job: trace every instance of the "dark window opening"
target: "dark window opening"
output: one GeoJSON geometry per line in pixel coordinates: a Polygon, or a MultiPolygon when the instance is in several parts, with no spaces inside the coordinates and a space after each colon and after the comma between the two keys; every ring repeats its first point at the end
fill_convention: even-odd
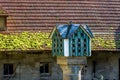
{"type": "Polygon", "coordinates": [[[86,42],[86,39],[84,39],[84,42],[86,42]]]}
{"type": "Polygon", "coordinates": [[[81,33],[82,38],[83,37],[83,33],[81,33]]]}
{"type": "Polygon", "coordinates": [[[75,40],[76,39],[72,39],[73,43],[75,40]]]}
{"type": "Polygon", "coordinates": [[[4,69],[3,74],[6,75],[12,75],[13,73],[13,64],[4,64],[4,69]]]}
{"type": "Polygon", "coordinates": [[[74,48],[73,51],[74,52],[75,52],[74,48]]]}
{"type": "Polygon", "coordinates": [[[78,44],[78,48],[79,47],[82,45],[78,44]]]}
{"type": "Polygon", "coordinates": [[[86,49],[84,49],[84,52],[86,52],[86,49]]]}
{"type": "Polygon", "coordinates": [[[84,47],[86,47],[86,44],[84,44],[84,47]]]}
{"type": "Polygon", "coordinates": [[[75,33],[75,36],[77,36],[77,33],[75,33]]]}
{"type": "Polygon", "coordinates": [[[62,47],[62,44],[59,45],[62,47]]]}
{"type": "Polygon", "coordinates": [[[49,73],[49,63],[41,63],[40,66],[40,73],[49,73]]]}
{"type": "Polygon", "coordinates": [[[59,40],[62,42],[62,39],[59,40]]]}
{"type": "Polygon", "coordinates": [[[72,44],[73,47],[75,47],[75,44],[72,44]]]}
{"type": "Polygon", "coordinates": [[[80,39],[78,39],[78,42],[80,42],[80,39]]]}
{"type": "Polygon", "coordinates": [[[81,52],[81,50],[78,50],[78,52],[81,52]]]}

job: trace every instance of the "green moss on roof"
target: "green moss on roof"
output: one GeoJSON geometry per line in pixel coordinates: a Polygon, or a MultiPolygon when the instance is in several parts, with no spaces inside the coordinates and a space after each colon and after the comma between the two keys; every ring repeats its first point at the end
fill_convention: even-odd
{"type": "Polygon", "coordinates": [[[5,13],[1,10],[0,9],[0,14],[4,14],[5,13]]]}
{"type": "Polygon", "coordinates": [[[6,12],[4,10],[0,9],[0,14],[5,14],[6,12]]]}
{"type": "Polygon", "coordinates": [[[34,33],[26,32],[22,32],[24,33],[16,34],[12,34],[6,35],[0,34],[0,50],[6,50],[4,49],[11,50],[15,50],[20,49],[20,50],[35,49],[43,49],[51,47],[51,41],[52,40],[48,39],[49,35],[49,33],[38,32],[34,33]]]}
{"type": "MultiPolygon", "coordinates": [[[[38,50],[51,49],[52,42],[50,38],[49,37],[50,33],[40,32],[33,33],[29,32],[23,32],[21,33],[17,34],[19,33],[14,34],[16,33],[10,34],[8,35],[0,34],[0,51],[7,50],[32,50],[30,49],[38,50]]],[[[96,37],[92,39],[92,50],[95,49],[113,49],[120,48],[120,41],[110,40],[105,40],[104,38],[98,37],[96,37]]]]}
{"type": "Polygon", "coordinates": [[[116,49],[120,48],[120,41],[116,41],[111,39],[106,40],[106,39],[99,37],[95,37],[97,38],[92,39],[92,47],[93,45],[92,49],[116,49]]]}

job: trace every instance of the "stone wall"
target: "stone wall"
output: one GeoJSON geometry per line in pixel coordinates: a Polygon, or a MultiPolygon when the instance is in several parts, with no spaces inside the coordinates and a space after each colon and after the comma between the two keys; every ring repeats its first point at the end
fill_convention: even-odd
{"type": "MultiPolygon", "coordinates": [[[[1,53],[0,56],[0,80],[6,80],[8,79],[4,77],[3,72],[3,65],[6,63],[10,63],[14,64],[14,71],[15,73],[13,77],[10,77],[12,78],[8,80],[59,80],[57,79],[58,77],[61,78],[62,73],[60,73],[60,69],[58,65],[56,64],[55,59],[56,58],[52,57],[51,53],[47,52],[46,53],[42,52],[43,53],[29,53],[31,54],[27,53],[1,53]],[[40,62],[45,62],[50,63],[50,75],[44,76],[40,76],[40,62]]],[[[63,79],[58,79],[61,80],[63,79]]]]}
{"type": "MultiPolygon", "coordinates": [[[[57,58],[53,57],[52,56],[50,52],[45,52],[47,53],[42,52],[38,53],[19,53],[0,53],[0,80],[6,80],[3,75],[3,64],[7,63],[11,63],[14,64],[14,70],[16,67],[15,74],[11,79],[8,80],[63,80],[63,71],[65,74],[65,67],[63,67],[60,65],[63,64],[63,66],[66,66],[68,64],[65,62],[67,62],[71,63],[69,65],[71,66],[77,65],[73,62],[77,62],[78,65],[81,64],[81,61],[83,62],[80,57],[75,58],[75,57],[68,59],[65,61],[67,59],[59,59],[59,61],[58,62],[57,58]],[[41,76],[40,71],[40,62],[46,62],[50,63],[50,75],[46,76],[41,76]],[[79,61],[80,63],[78,63],[79,61]]],[[[119,80],[119,62],[120,56],[119,52],[97,52],[97,51],[92,53],[92,56],[87,58],[87,64],[84,65],[82,71],[82,80],[96,80],[102,78],[105,80],[119,80]],[[93,61],[96,61],[95,69],[95,73],[94,74],[93,67],[93,61]]],[[[71,68],[70,70],[72,70],[72,66],[71,68]]],[[[71,76],[71,71],[70,74],[71,76]]]]}
{"type": "Polygon", "coordinates": [[[94,52],[92,56],[93,57],[88,57],[87,60],[87,64],[83,71],[84,71],[84,80],[93,80],[91,79],[95,80],[99,80],[103,78],[105,80],[119,80],[119,63],[120,53],[118,52],[94,52]],[[93,61],[96,61],[95,69],[95,73],[94,74],[93,67],[93,61]]]}

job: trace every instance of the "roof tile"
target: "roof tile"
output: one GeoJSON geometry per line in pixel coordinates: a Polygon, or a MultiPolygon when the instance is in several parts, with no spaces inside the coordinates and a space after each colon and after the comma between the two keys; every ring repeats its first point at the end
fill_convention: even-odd
{"type": "MultiPolygon", "coordinates": [[[[95,36],[98,37],[102,37],[105,39],[107,38],[102,36],[104,36],[107,33],[117,34],[120,33],[120,0],[100,0],[102,1],[96,0],[74,0],[76,1],[71,0],[67,1],[69,0],[0,0],[0,3],[3,9],[7,12],[9,16],[7,22],[7,32],[12,32],[31,31],[48,31],[50,32],[56,24],[65,24],[71,21],[76,24],[85,24],[89,25],[94,34],[103,34],[100,36],[95,36]]],[[[118,36],[113,35],[111,39],[118,39],[118,36]]]]}

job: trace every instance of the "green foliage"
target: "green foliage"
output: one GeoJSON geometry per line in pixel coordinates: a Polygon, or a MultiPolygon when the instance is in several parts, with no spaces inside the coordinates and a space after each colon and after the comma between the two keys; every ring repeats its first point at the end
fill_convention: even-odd
{"type": "Polygon", "coordinates": [[[19,34],[17,34],[19,33],[6,35],[0,34],[0,50],[5,50],[6,49],[13,50],[22,49],[20,50],[35,49],[42,49],[51,47],[51,40],[49,38],[49,33],[40,32],[32,33],[28,32],[24,32],[19,34]]]}
{"type": "MultiPolygon", "coordinates": [[[[115,49],[116,48],[116,44],[115,40],[106,40],[103,38],[100,37],[92,39],[92,42],[93,48],[99,48],[104,49],[102,48],[107,49],[115,49]]],[[[118,43],[117,45],[119,45],[118,43]]]]}

